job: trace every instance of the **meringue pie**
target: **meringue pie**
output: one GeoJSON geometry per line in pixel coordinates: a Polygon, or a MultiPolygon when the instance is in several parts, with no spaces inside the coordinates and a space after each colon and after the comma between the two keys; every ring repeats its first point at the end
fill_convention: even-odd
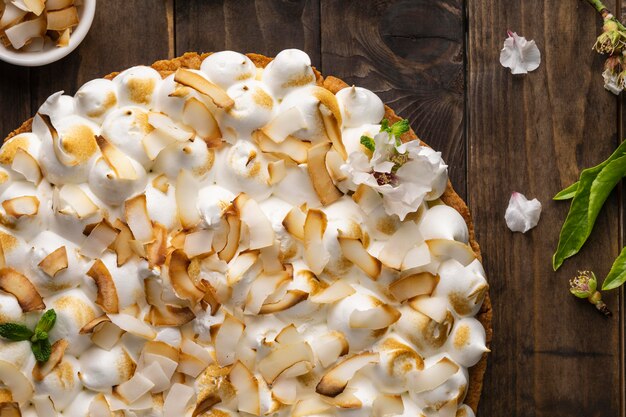
{"type": "Polygon", "coordinates": [[[440,154],[427,146],[372,92],[317,73],[304,51],[284,50],[273,59],[229,51],[201,55],[189,53],[177,59],[136,67],[84,84],[73,97],[60,92],[49,97],[33,119],[9,136],[0,150],[0,277],[0,323],[20,323],[32,328],[44,311],[53,309],[58,317],[48,336],[53,348],[48,362],[37,362],[28,341],[0,340],[0,415],[93,417],[270,416],[380,416],[473,417],[480,393],[491,329],[487,282],[467,208],[448,183],[447,167],[440,154]]]}

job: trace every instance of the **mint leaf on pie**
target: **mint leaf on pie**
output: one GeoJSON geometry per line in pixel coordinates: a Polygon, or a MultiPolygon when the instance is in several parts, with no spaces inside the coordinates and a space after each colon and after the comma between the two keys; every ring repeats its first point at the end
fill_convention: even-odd
{"type": "Polygon", "coordinates": [[[0,325],[0,336],[7,339],[14,341],[21,341],[28,340],[33,336],[33,332],[25,326],[20,324],[14,323],[4,323],[0,325]]]}
{"type": "Polygon", "coordinates": [[[373,152],[375,151],[375,142],[373,138],[366,136],[361,136],[360,141],[361,144],[369,150],[373,152]]]}

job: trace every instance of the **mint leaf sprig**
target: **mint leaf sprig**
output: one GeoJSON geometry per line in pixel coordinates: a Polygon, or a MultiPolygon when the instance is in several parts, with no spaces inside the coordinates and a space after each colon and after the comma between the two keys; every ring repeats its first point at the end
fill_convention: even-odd
{"type": "MultiPolygon", "coordinates": [[[[400,146],[402,142],[400,138],[402,135],[410,130],[410,125],[408,119],[403,119],[398,121],[391,125],[389,123],[389,119],[383,119],[381,122],[380,132],[387,132],[390,136],[394,138],[396,146],[400,146]]],[[[368,136],[364,135],[360,137],[360,142],[364,147],[373,152],[375,151],[375,140],[368,136]]]]}
{"type": "Polygon", "coordinates": [[[38,362],[47,362],[50,357],[51,351],[51,345],[49,339],[49,333],[56,321],[56,314],[54,310],[50,309],[43,314],[35,327],[34,331],[23,325],[18,323],[6,323],[0,324],[0,336],[11,341],[30,341],[31,345],[31,349],[35,357],[38,362]]]}

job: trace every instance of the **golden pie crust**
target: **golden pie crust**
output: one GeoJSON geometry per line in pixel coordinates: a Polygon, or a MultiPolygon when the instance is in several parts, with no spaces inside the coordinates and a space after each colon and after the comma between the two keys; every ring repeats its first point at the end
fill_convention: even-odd
{"type": "MultiPolygon", "coordinates": [[[[211,53],[200,54],[193,52],[188,52],[181,56],[170,60],[162,60],[154,63],[150,66],[158,71],[164,79],[179,68],[199,69],[202,61],[211,53]]],[[[482,258],[479,245],[475,239],[474,227],[468,207],[462,199],[455,191],[449,180],[447,188],[441,198],[443,202],[457,210],[464,218],[468,226],[471,246],[481,262],[482,258]]],[[[487,353],[482,358],[476,365],[469,369],[470,379],[467,395],[465,401],[476,413],[482,390],[484,376],[487,366],[487,353]]],[[[476,318],[481,322],[486,331],[486,341],[489,348],[492,337],[492,307],[488,291],[483,304],[476,318]]],[[[315,69],[316,83],[334,93],[349,85],[340,79],[332,76],[323,77],[320,72],[315,69]]],[[[251,53],[246,55],[253,61],[256,66],[264,68],[273,58],[251,53]]],[[[5,141],[18,134],[31,131],[32,118],[25,122],[17,129],[8,135],[5,141]]],[[[392,123],[400,119],[391,108],[385,105],[385,117],[392,123]]],[[[403,142],[419,138],[412,129],[402,137],[403,142]]],[[[103,77],[109,79],[114,78],[119,72],[115,72],[103,77]]]]}

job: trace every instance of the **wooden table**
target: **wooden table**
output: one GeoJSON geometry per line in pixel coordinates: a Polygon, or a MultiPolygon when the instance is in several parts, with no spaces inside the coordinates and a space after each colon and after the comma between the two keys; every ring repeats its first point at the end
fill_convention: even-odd
{"type": "MultiPolygon", "coordinates": [[[[6,134],[33,114],[47,96],[61,89],[72,95],[82,83],[109,72],[193,51],[239,50],[274,55],[283,48],[296,47],[307,51],[319,70],[373,90],[401,115],[408,117],[419,136],[444,153],[455,189],[466,198],[472,211],[490,282],[494,308],[494,340],[479,415],[483,417],[624,417],[624,316],[621,290],[604,295],[615,314],[609,321],[595,312],[592,306],[568,295],[567,282],[577,269],[592,269],[604,277],[623,242],[623,200],[620,192],[612,196],[599,218],[593,236],[580,255],[554,274],[550,260],[568,204],[550,201],[555,192],[574,181],[580,169],[602,161],[624,136],[623,103],[602,88],[601,70],[603,59],[590,49],[601,26],[600,17],[582,0],[481,0],[361,0],[261,1],[163,0],[100,0],[93,28],[80,48],[64,60],[42,68],[24,69],[0,63],[1,134],[6,134]],[[507,28],[536,40],[542,53],[542,66],[530,75],[514,77],[497,62],[507,28]],[[539,227],[525,235],[509,233],[502,217],[513,189],[539,199],[545,207],[539,227]]],[[[614,0],[604,2],[619,13],[614,0]]]]}

